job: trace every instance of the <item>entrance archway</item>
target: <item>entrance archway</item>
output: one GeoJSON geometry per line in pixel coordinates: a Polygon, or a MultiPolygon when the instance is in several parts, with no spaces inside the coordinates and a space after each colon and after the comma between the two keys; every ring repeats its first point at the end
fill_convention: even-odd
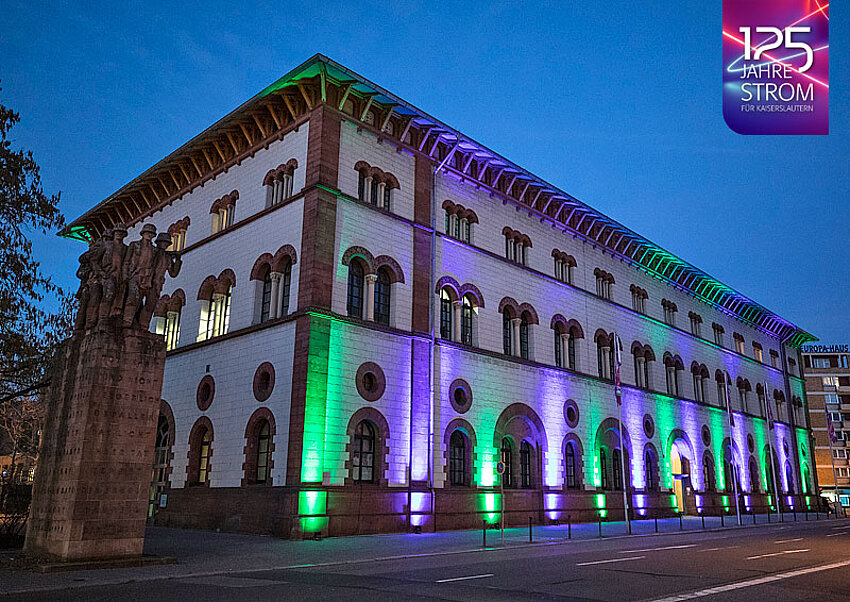
{"type": "Polygon", "coordinates": [[[670,435],[669,454],[673,485],[673,490],[676,500],[677,511],[684,514],[696,508],[692,480],[692,473],[693,451],[685,433],[677,429],[670,435]]]}

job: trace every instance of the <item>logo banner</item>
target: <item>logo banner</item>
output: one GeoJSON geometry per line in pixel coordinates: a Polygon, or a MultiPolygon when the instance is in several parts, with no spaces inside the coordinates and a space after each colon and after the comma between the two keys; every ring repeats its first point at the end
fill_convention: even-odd
{"type": "Polygon", "coordinates": [[[723,0],[723,115],[728,126],[737,133],[748,135],[824,135],[829,133],[829,74],[829,0],[723,0]]]}

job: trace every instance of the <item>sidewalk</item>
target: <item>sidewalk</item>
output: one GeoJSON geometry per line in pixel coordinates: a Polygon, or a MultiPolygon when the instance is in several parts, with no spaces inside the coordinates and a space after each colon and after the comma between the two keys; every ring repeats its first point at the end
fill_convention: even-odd
{"type": "MultiPolygon", "coordinates": [[[[371,535],[320,540],[291,541],[262,536],[150,527],[146,533],[145,554],[177,557],[178,564],[132,568],[91,570],[42,574],[20,570],[0,569],[0,595],[32,591],[45,591],[94,585],[106,585],[140,581],[315,565],[366,562],[402,556],[447,554],[483,550],[482,530],[456,531],[434,533],[371,535]]],[[[533,545],[567,543],[571,533],[572,541],[599,541],[599,523],[585,523],[577,525],[533,526],[533,545]]],[[[658,519],[659,534],[672,534],[703,529],[700,517],[686,516],[680,522],[678,518],[658,519]]],[[[504,547],[529,546],[529,528],[505,529],[504,547]]],[[[607,538],[628,536],[626,525],[621,522],[601,522],[602,536],[607,538]]],[[[632,535],[655,535],[655,520],[632,521],[632,535]]],[[[487,530],[487,549],[500,548],[502,544],[500,530],[487,530]]],[[[705,530],[722,529],[719,517],[706,517],[705,530]]],[[[756,515],[757,526],[768,526],[767,515],[756,515]]],[[[742,528],[753,528],[752,516],[745,515],[742,528]]],[[[725,519],[725,528],[734,529],[735,516],[725,519]]],[[[805,516],[798,513],[797,522],[804,522],[805,516]]],[[[786,523],[794,521],[792,515],[786,515],[786,523]]],[[[815,514],[809,514],[809,521],[815,521],[815,514]]],[[[774,526],[778,522],[774,515],[771,520],[774,526]]],[[[826,521],[822,513],[818,519],[826,521]]]]}

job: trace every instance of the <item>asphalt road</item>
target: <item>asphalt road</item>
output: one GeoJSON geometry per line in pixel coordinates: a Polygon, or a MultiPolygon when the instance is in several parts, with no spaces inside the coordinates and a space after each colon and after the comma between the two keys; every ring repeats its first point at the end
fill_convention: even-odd
{"type": "Polygon", "coordinates": [[[659,536],[579,541],[379,560],[364,558],[355,561],[166,578],[111,585],[76,584],[68,589],[12,595],[15,600],[157,601],[318,600],[501,600],[711,600],[784,602],[820,599],[850,600],[850,520],[775,525],[743,530],[711,532],[689,532],[659,536]]]}

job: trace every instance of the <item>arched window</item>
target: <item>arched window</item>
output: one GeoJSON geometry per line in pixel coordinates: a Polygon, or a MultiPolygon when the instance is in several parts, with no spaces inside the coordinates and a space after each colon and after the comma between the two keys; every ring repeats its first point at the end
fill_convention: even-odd
{"type": "Polygon", "coordinates": [[[556,323],[553,330],[554,336],[554,349],[555,365],[559,367],[564,367],[564,338],[563,327],[561,323],[556,323]]]}
{"type": "Polygon", "coordinates": [[[684,365],[681,359],[678,355],[671,355],[669,352],[664,354],[664,360],[667,390],[668,395],[675,397],[680,397],[680,383],[679,372],[684,369],[684,365]]]}
{"type": "Polygon", "coordinates": [[[374,482],[374,463],[376,442],[376,438],[374,428],[368,421],[364,420],[357,425],[353,440],[352,469],[352,477],[354,481],[361,482],[374,482]]]}
{"type": "Polygon", "coordinates": [[[764,455],[764,460],[763,464],[765,468],[766,489],[764,493],[771,494],[775,491],[774,484],[774,469],[777,469],[772,463],[770,457],[770,452],[766,448],[764,455]]]}
{"type": "Polygon", "coordinates": [[[521,487],[524,488],[529,488],[533,487],[532,467],[532,445],[526,441],[523,441],[520,446],[520,457],[521,487]]]}
{"type": "Polygon", "coordinates": [[[764,388],[760,382],[756,387],[756,390],[759,408],[759,415],[763,417],[766,416],[767,406],[766,407],[767,402],[764,388]]]}
{"type": "Polygon", "coordinates": [[[280,286],[281,302],[281,311],[280,315],[283,316],[288,315],[289,311],[291,287],[291,280],[292,266],[291,262],[287,262],[282,273],[280,286]]]}
{"type": "Polygon", "coordinates": [[[271,434],[271,428],[268,420],[262,420],[257,433],[256,466],[254,480],[257,483],[266,483],[268,479],[268,474],[270,454],[271,434]]]}
{"type": "Polygon", "coordinates": [[[468,485],[466,459],[467,461],[467,442],[465,436],[461,430],[456,430],[451,434],[449,445],[450,449],[449,458],[449,477],[451,485],[456,486],[464,486],[468,485]]]}
{"type": "Polygon", "coordinates": [[[646,448],[644,461],[646,489],[648,491],[654,491],[658,489],[659,485],[657,460],[655,452],[652,448],[646,448]]]}
{"type": "Polygon", "coordinates": [[[226,334],[229,328],[230,309],[231,301],[231,286],[227,286],[224,292],[220,293],[211,288],[208,298],[202,299],[201,312],[199,331],[199,341],[207,340],[214,337],[226,334]]]}
{"type": "Polygon", "coordinates": [[[160,500],[162,494],[168,485],[169,477],[169,464],[171,457],[171,430],[168,418],[161,413],[159,414],[155,442],[153,471],[149,501],[149,506],[148,517],[152,516],[155,512],[160,500]]]}
{"type": "Polygon", "coordinates": [[[694,386],[694,399],[700,402],[707,402],[706,387],[706,382],[710,376],[707,367],[703,364],[698,364],[693,361],[691,368],[694,386]]]}
{"type": "Polygon", "coordinates": [[[749,466],[750,488],[753,493],[759,493],[760,489],[759,484],[759,475],[757,465],[755,459],[751,457],[749,462],[749,466]]]}
{"type": "Polygon", "coordinates": [[[263,279],[261,296],[261,312],[260,321],[264,322],[269,319],[271,310],[271,302],[272,282],[271,273],[267,272],[263,279]]]}
{"type": "Polygon", "coordinates": [[[613,489],[618,491],[622,490],[622,475],[621,452],[618,448],[612,451],[612,463],[613,489]]]}
{"type": "Polygon", "coordinates": [[[473,321],[475,308],[472,300],[469,295],[465,295],[462,300],[461,323],[461,343],[468,345],[473,345],[473,321]]]}
{"type": "Polygon", "coordinates": [[[716,370],[715,377],[717,389],[718,403],[721,408],[726,408],[727,398],[726,378],[720,370],[716,370]]]}
{"type": "Polygon", "coordinates": [[[527,314],[523,312],[520,323],[520,356],[524,359],[529,359],[529,323],[527,314]]]}
{"type": "Polygon", "coordinates": [[[453,300],[448,288],[443,287],[440,292],[440,337],[447,340],[452,340],[453,332],[453,300]]]}
{"type": "Polygon", "coordinates": [[[632,345],[632,352],[634,359],[635,383],[637,387],[644,388],[652,388],[651,373],[649,363],[656,358],[652,349],[649,345],[642,345],[636,340],[632,345]]]}
{"type": "Polygon", "coordinates": [[[580,484],[578,476],[578,469],[576,448],[573,442],[567,442],[565,449],[565,481],[567,488],[574,489],[578,488],[580,484]]]}
{"type": "Polygon", "coordinates": [[[384,268],[378,269],[375,285],[374,316],[375,321],[381,324],[389,325],[390,321],[390,316],[391,280],[388,271],[384,268]]]}
{"type": "Polygon", "coordinates": [[[716,490],[715,476],[714,469],[714,464],[710,454],[707,451],[703,458],[703,475],[705,491],[712,492],[716,490]]]}
{"type": "Polygon", "coordinates": [[[601,486],[603,490],[610,490],[609,474],[608,469],[607,456],[606,449],[602,446],[599,451],[600,474],[601,480],[601,486]]]}
{"type": "Polygon", "coordinates": [[[614,373],[614,356],[612,349],[611,337],[606,332],[598,331],[596,335],[597,354],[598,374],[599,378],[612,381],[614,373]]]}
{"type": "Polygon", "coordinates": [[[164,336],[166,345],[166,350],[169,351],[177,347],[180,335],[180,324],[182,308],[185,304],[185,294],[182,289],[178,289],[170,295],[164,295],[160,298],[155,307],[153,325],[153,331],[164,336]]]}
{"type": "Polygon", "coordinates": [[[725,491],[728,493],[733,491],[735,487],[733,466],[730,458],[725,457],[723,466],[724,472],[724,477],[725,491]]]}
{"type": "Polygon", "coordinates": [[[514,345],[512,327],[512,320],[513,316],[509,308],[505,308],[503,315],[503,350],[506,355],[513,355],[514,345]]]}
{"type": "Polygon", "coordinates": [[[197,484],[207,484],[209,477],[209,463],[211,448],[211,434],[209,430],[204,427],[200,427],[204,429],[200,437],[200,441],[197,470],[197,484]]]}
{"type": "Polygon", "coordinates": [[[363,318],[364,292],[364,272],[363,267],[360,261],[353,259],[349,264],[347,300],[347,312],[349,317],[363,318]]]}
{"type": "Polygon", "coordinates": [[[504,465],[505,468],[502,477],[502,483],[504,487],[511,488],[515,486],[513,468],[513,451],[511,443],[509,439],[506,437],[502,439],[501,451],[501,461],[504,465]]]}

